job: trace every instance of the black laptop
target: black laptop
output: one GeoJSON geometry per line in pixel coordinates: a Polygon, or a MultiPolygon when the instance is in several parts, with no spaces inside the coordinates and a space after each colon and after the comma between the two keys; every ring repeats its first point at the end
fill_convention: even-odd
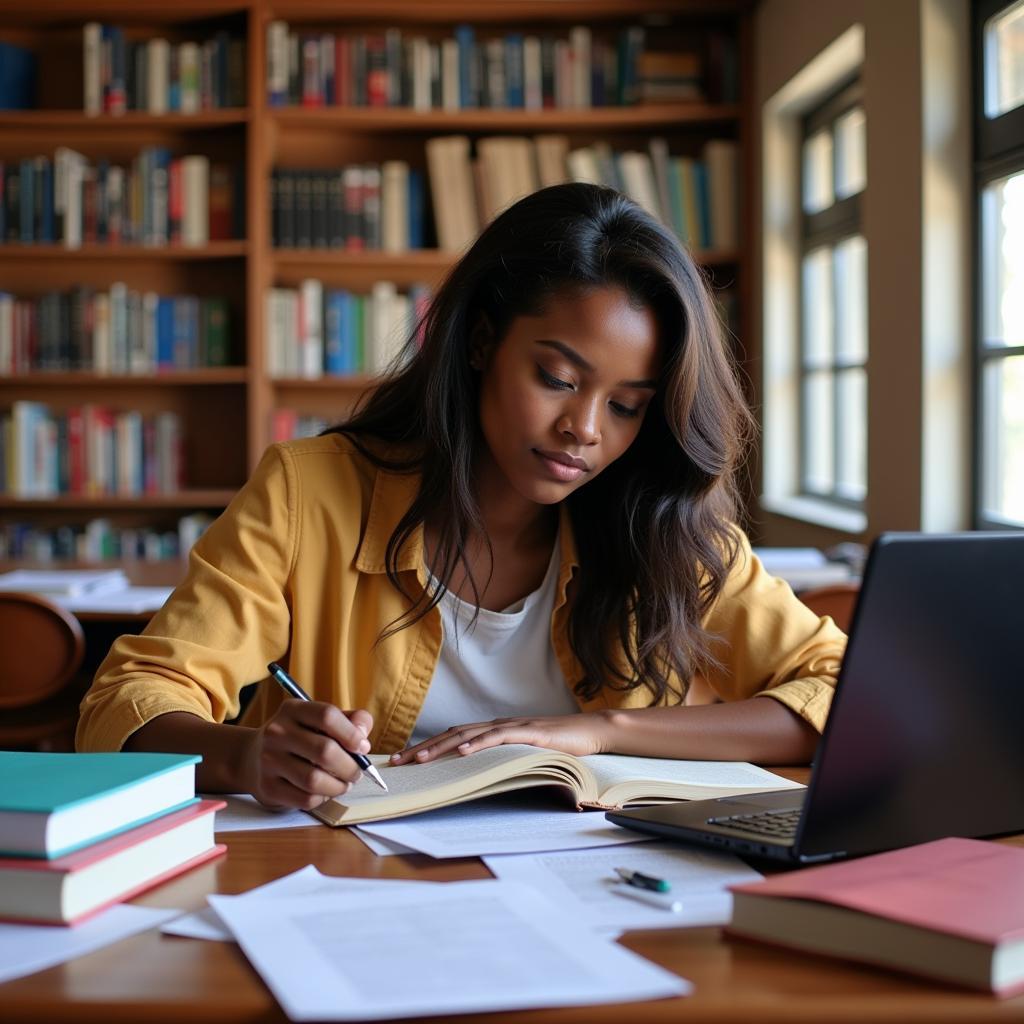
{"type": "Polygon", "coordinates": [[[647,833],[710,845],[749,855],[800,863],[819,862],[905,846],[947,836],[973,837],[1024,831],[1024,532],[940,534],[884,534],[872,545],[829,718],[820,743],[807,789],[664,805],[606,813],[610,821],[647,833]]]}

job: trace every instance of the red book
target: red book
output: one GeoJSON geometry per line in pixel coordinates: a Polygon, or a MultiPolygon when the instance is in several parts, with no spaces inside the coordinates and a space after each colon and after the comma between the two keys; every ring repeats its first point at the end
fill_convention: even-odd
{"type": "Polygon", "coordinates": [[[1008,996],[1024,991],[1024,848],[971,839],[947,838],[899,850],[779,875],[733,888],[734,907],[730,933],[799,949],[903,970],[1008,996]]]}
{"type": "Polygon", "coordinates": [[[335,38],[335,103],[340,106],[352,106],[351,83],[351,46],[349,37],[338,34],[335,38]]]}
{"type": "Polygon", "coordinates": [[[35,923],[76,924],[117,903],[123,902],[225,852],[227,848],[214,842],[215,812],[227,805],[222,801],[204,799],[110,838],[52,860],[11,858],[0,859],[0,919],[35,923]]]}
{"type": "Polygon", "coordinates": [[[232,180],[232,169],[227,164],[213,163],[210,167],[208,190],[208,236],[211,241],[222,241],[232,239],[232,217],[234,202],[234,190],[232,180]]]}

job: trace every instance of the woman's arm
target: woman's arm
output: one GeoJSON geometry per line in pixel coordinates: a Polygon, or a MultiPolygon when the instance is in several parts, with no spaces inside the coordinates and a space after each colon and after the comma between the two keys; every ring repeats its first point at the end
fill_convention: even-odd
{"type": "Polygon", "coordinates": [[[740,701],[699,706],[624,710],[620,709],[563,716],[504,719],[455,727],[393,756],[392,763],[425,762],[455,750],[464,755],[489,747],[510,743],[522,743],[562,750],[573,754],[614,753],[654,757],[701,760],[734,760],[776,765],[807,764],[813,756],[819,736],[815,728],[776,699],[751,698],[740,701]]]}

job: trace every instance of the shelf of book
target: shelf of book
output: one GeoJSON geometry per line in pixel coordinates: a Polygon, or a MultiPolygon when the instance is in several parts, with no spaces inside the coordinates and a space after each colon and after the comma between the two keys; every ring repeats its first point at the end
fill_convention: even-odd
{"type": "MultiPolygon", "coordinates": [[[[372,345],[339,374],[324,337],[323,365],[282,374],[271,347],[270,297],[273,290],[303,294],[311,282],[322,290],[325,328],[329,299],[364,303],[370,332],[422,310],[423,293],[438,287],[464,246],[439,247],[437,202],[431,191],[428,143],[441,137],[462,136],[475,160],[479,142],[559,136],[571,149],[594,150],[606,163],[634,150],[654,161],[653,137],[671,158],[700,163],[708,140],[723,140],[737,147],[739,191],[749,191],[752,77],[748,65],[752,3],[742,0],[509,0],[487,6],[466,0],[352,0],[189,0],[161,7],[124,0],[52,0],[34,7],[0,0],[0,43],[34,50],[40,71],[35,110],[0,110],[0,170],[35,160],[55,161],[60,146],[78,151],[89,176],[109,162],[123,166],[126,181],[148,147],[175,160],[198,156],[242,171],[232,190],[242,216],[232,218],[231,238],[211,229],[205,245],[101,243],[27,243],[0,232],[0,292],[35,305],[56,290],[75,306],[75,289],[219,299],[230,313],[226,365],[127,372],[72,370],[30,358],[19,365],[32,371],[0,377],[0,416],[18,399],[52,405],[58,418],[75,405],[131,406],[150,415],[168,411],[182,418],[187,488],[168,496],[20,499],[0,495],[0,527],[46,508],[48,522],[77,521],[92,509],[116,521],[170,524],[175,510],[222,508],[284,424],[304,431],[338,419],[374,382],[384,355],[372,345]],[[416,44],[439,48],[467,28],[475,34],[484,68],[488,41],[539,38],[547,45],[574,46],[572,33],[592,33],[595,51],[611,58],[632,26],[645,26],[650,49],[692,49],[710,87],[684,99],[650,95],[625,103],[614,87],[584,102],[545,94],[542,110],[527,102],[451,109],[435,80],[428,109],[415,109],[392,63],[387,69],[393,92],[386,105],[341,105],[338,81],[320,80],[323,106],[284,102],[270,92],[275,56],[269,32],[275,22],[300,39],[298,81],[303,88],[302,41],[400,36],[399,63],[408,60],[416,44]],[[389,161],[420,177],[420,223],[397,244],[323,247],[278,248],[271,180],[277,172],[339,175],[352,165],[385,169],[389,161]],[[233,60],[244,49],[244,71],[224,66],[232,81],[198,82],[199,107],[155,112],[148,60],[167,42],[173,56],[186,42],[225,39],[233,60]],[[106,68],[85,56],[86,26],[105,47],[109,35],[128,52],[128,77],[108,106],[106,68]],[[396,304],[382,321],[369,310],[381,284],[396,304]],[[732,61],[732,84],[722,88],[722,52],[732,61]]],[[[689,242],[694,257],[718,284],[730,287],[741,325],[748,314],[750,206],[739,204],[735,243],[689,242]]],[[[180,101],[163,81],[157,103],[180,101]]],[[[477,214],[481,226],[492,213],[484,203],[477,214]]]]}

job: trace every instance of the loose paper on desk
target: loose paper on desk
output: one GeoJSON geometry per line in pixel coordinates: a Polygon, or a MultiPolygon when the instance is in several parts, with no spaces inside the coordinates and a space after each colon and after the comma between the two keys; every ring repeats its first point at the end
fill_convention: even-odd
{"type": "Polygon", "coordinates": [[[359,829],[379,838],[439,858],[521,853],[620,845],[648,841],[648,836],[611,824],[602,811],[575,812],[563,794],[535,790],[502,795],[423,813],[388,822],[364,823],[359,829]]]}
{"type": "Polygon", "coordinates": [[[238,831],[280,829],[307,827],[320,827],[320,822],[302,810],[277,811],[268,810],[249,794],[218,795],[228,805],[216,814],[215,833],[238,831]]]}
{"type": "Polygon", "coordinates": [[[335,1021],[377,1019],[633,1001],[688,994],[691,984],[564,917],[526,886],[487,880],[331,895],[307,896],[275,901],[211,896],[210,900],[290,1019],[335,1021]]]}
{"type": "Polygon", "coordinates": [[[70,597],[54,597],[53,599],[71,612],[82,613],[138,614],[157,611],[161,608],[173,591],[171,587],[138,587],[132,586],[116,591],[70,597]]]}
{"type": "Polygon", "coordinates": [[[725,886],[759,880],[762,876],[732,854],[660,841],[628,847],[542,853],[530,855],[484,857],[485,865],[500,879],[518,882],[534,887],[550,905],[560,907],[564,918],[585,922],[602,931],[728,924],[731,916],[732,898],[725,886]],[[613,892],[622,885],[613,880],[618,865],[666,880],[671,884],[671,895],[683,903],[683,911],[677,914],[625,898],[613,892]]]}
{"type": "Polygon", "coordinates": [[[177,915],[181,911],[126,905],[117,905],[74,927],[39,925],[0,924],[0,983],[63,963],[158,925],[177,915]]]}
{"type": "MultiPolygon", "coordinates": [[[[328,876],[323,874],[312,864],[231,899],[282,899],[299,896],[363,891],[374,887],[384,890],[396,886],[431,886],[439,883],[394,879],[384,880],[328,876]]],[[[234,941],[234,937],[212,906],[201,911],[180,916],[162,925],[161,933],[184,937],[220,941],[234,941]]]]}

